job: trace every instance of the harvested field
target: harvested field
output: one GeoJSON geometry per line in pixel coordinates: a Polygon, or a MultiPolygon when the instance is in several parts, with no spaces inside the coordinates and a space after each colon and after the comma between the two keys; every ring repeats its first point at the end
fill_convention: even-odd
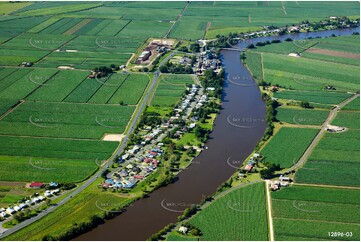
{"type": "Polygon", "coordinates": [[[360,58],[360,54],[355,53],[345,52],[340,51],[330,50],[315,48],[311,48],[306,51],[307,52],[319,54],[334,56],[348,58],[354,59],[358,59],[360,58]]]}

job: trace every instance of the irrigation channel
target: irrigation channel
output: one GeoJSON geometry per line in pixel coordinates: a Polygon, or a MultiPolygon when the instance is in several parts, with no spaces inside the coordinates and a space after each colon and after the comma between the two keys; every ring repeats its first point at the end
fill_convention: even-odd
{"type": "MultiPolygon", "coordinates": [[[[127,208],[125,212],[113,219],[107,221],[103,224],[88,232],[75,238],[75,240],[145,240],[152,234],[158,231],[168,224],[176,222],[178,217],[186,208],[198,203],[206,196],[213,194],[219,185],[228,179],[251,153],[258,142],[262,137],[266,127],[265,118],[266,107],[261,98],[261,94],[252,76],[240,60],[240,52],[233,50],[222,50],[221,58],[226,77],[224,85],[221,111],[215,121],[214,129],[205,145],[206,147],[187,169],[180,173],[176,182],[153,192],[148,198],[140,199],[127,208]]],[[[359,32],[359,28],[323,31],[279,36],[261,37],[239,42],[235,47],[243,50],[247,45],[261,41],[284,40],[289,37],[295,40],[300,40],[312,37],[325,37],[334,35],[348,35],[359,32]]]]}

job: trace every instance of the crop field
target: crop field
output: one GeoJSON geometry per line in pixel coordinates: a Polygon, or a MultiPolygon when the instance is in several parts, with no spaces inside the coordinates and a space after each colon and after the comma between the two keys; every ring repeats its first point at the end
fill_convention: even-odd
{"type": "Polygon", "coordinates": [[[335,38],[326,38],[322,39],[318,45],[315,47],[319,48],[331,50],[348,52],[355,53],[360,53],[360,39],[359,35],[353,35],[349,36],[342,36],[335,38]]]}
{"type": "Polygon", "coordinates": [[[88,160],[66,159],[43,158],[33,157],[35,158],[28,157],[6,156],[0,156],[0,165],[2,168],[0,172],[0,176],[2,180],[11,181],[35,181],[39,180],[45,182],[50,182],[56,180],[66,182],[77,182],[81,181],[86,177],[93,173],[102,162],[95,160],[88,160]],[[12,172],[15,170],[17,171],[16,173],[12,172]]]}
{"type": "Polygon", "coordinates": [[[359,67],[351,65],[345,65],[337,63],[320,61],[318,60],[302,58],[297,58],[286,56],[267,53],[263,53],[263,58],[264,68],[267,69],[289,72],[301,75],[307,74],[307,75],[315,77],[321,77],[327,79],[346,83],[359,84],[360,75],[359,72],[359,67]]]}
{"type": "Polygon", "coordinates": [[[274,220],[275,240],[318,240],[322,239],[331,240],[359,240],[359,227],[360,193],[358,189],[346,189],[324,188],[301,186],[292,186],[272,193],[272,211],[274,220]],[[352,232],[352,236],[348,237],[342,237],[332,238],[328,232],[341,230],[346,229],[345,231],[352,232]]]}
{"type": "Polygon", "coordinates": [[[86,79],[89,73],[85,72],[69,70],[63,70],[65,71],[60,71],[54,75],[50,75],[34,74],[29,77],[30,82],[36,83],[37,85],[38,81],[37,80],[43,81],[39,84],[39,88],[28,97],[27,100],[48,101],[62,101],[77,87],[86,79]]]}
{"type": "Polygon", "coordinates": [[[102,84],[101,85],[101,86],[95,94],[94,92],[94,94],[89,101],[89,103],[96,103],[103,104],[107,103],[116,91],[121,88],[122,85],[129,75],[127,74],[113,74],[109,76],[104,78],[97,78],[96,81],[102,84]]]}
{"type": "MultiPolygon", "coordinates": [[[[254,50],[254,52],[264,52],[269,53],[284,54],[288,55],[290,53],[299,53],[315,45],[319,42],[319,40],[313,39],[305,39],[307,40],[302,40],[302,42],[295,40],[292,42],[287,42],[285,41],[281,43],[272,43],[272,44],[260,47],[257,46],[254,50]]],[[[303,56],[303,53],[300,55],[303,56]]]]}
{"type": "Polygon", "coordinates": [[[188,75],[161,75],[160,79],[152,100],[151,105],[156,106],[173,106],[178,102],[185,91],[186,87],[186,84],[194,84],[194,80],[188,75]]]}
{"type": "Polygon", "coordinates": [[[93,3],[84,3],[82,4],[70,4],[65,7],[63,6],[58,6],[52,7],[50,6],[46,8],[38,8],[26,11],[19,13],[22,15],[36,16],[41,15],[52,15],[66,13],[71,12],[75,12],[84,10],[94,8],[100,5],[101,4],[93,3]]]}
{"type": "Polygon", "coordinates": [[[38,61],[46,55],[50,53],[50,51],[60,46],[74,37],[60,35],[34,34],[30,33],[26,33],[17,37],[16,37],[5,43],[0,46],[0,53],[2,57],[0,61],[0,65],[11,66],[11,65],[16,66],[20,65],[23,62],[34,62],[38,61]]]}
{"type": "Polygon", "coordinates": [[[133,75],[129,75],[121,85],[113,94],[111,98],[109,99],[108,103],[111,104],[121,104],[121,103],[130,105],[134,105],[138,103],[144,92],[147,86],[150,79],[151,78],[147,75],[139,75],[135,74],[133,75]]]}
{"type": "Polygon", "coordinates": [[[245,62],[247,66],[250,70],[254,77],[258,80],[263,80],[262,60],[262,57],[260,53],[250,51],[248,52],[247,53],[247,58],[245,61],[245,62]]]}
{"type": "Polygon", "coordinates": [[[64,103],[34,102],[24,102],[0,121],[0,134],[4,135],[25,136],[68,138],[100,139],[106,133],[120,133],[124,132],[126,126],[135,108],[131,106],[107,105],[86,104],[64,103]]]}
{"type": "Polygon", "coordinates": [[[360,112],[342,111],[338,113],[336,117],[333,121],[332,124],[334,125],[346,127],[350,129],[355,129],[359,130],[360,128],[360,112]]]}
{"type": "Polygon", "coordinates": [[[307,52],[303,52],[305,53],[302,53],[302,56],[306,58],[315,59],[323,61],[328,61],[342,64],[359,66],[360,64],[360,59],[348,58],[335,56],[329,55],[320,54],[307,52]]]}
{"type": "Polygon", "coordinates": [[[342,110],[358,110],[359,112],[360,108],[360,99],[359,97],[355,99],[342,108],[342,110]]]}
{"type": "Polygon", "coordinates": [[[265,157],[264,162],[269,162],[275,164],[279,164],[283,168],[290,167],[297,162],[314,138],[319,130],[317,129],[293,128],[283,127],[275,134],[267,145],[261,150],[261,154],[265,157]]]}
{"type": "Polygon", "coordinates": [[[115,36],[126,26],[131,22],[128,20],[108,20],[109,22],[106,27],[104,27],[101,31],[97,33],[97,35],[104,36],[115,36]]]}
{"type": "Polygon", "coordinates": [[[143,38],[145,39],[151,37],[156,37],[161,38],[165,36],[170,27],[171,27],[172,23],[168,22],[142,21],[133,20],[121,31],[117,35],[117,37],[121,37],[132,38],[132,37],[139,38],[143,38]]]}
{"type": "Polygon", "coordinates": [[[286,122],[291,124],[308,125],[321,125],[325,120],[328,117],[329,111],[325,110],[302,109],[296,108],[286,108],[282,107],[277,109],[277,119],[282,122],[286,122]]]}
{"type": "Polygon", "coordinates": [[[0,13],[3,14],[9,14],[15,11],[23,8],[33,3],[23,2],[19,2],[15,4],[11,3],[1,2],[0,5],[1,11],[0,13]]]}
{"type": "Polygon", "coordinates": [[[296,182],[312,184],[321,184],[343,186],[359,186],[360,182],[360,148],[359,143],[360,135],[358,130],[348,130],[347,132],[341,133],[326,133],[314,150],[304,166],[296,174],[296,182]]]}
{"type": "MultiPolygon", "coordinates": [[[[57,71],[58,70],[50,69],[34,69],[30,72],[29,72],[21,77],[13,83],[9,83],[8,87],[3,89],[0,93],[1,98],[6,99],[16,99],[20,100],[25,98],[35,90],[41,86],[46,80],[47,79],[34,79],[38,76],[50,76],[54,75],[57,71]]],[[[16,72],[15,71],[14,75],[19,76],[24,72],[20,70],[16,72]]],[[[9,78],[13,78],[11,74],[11,77],[7,77],[9,78]]]]}
{"type": "Polygon", "coordinates": [[[276,92],[274,95],[275,98],[278,98],[291,100],[306,101],[310,102],[312,107],[312,103],[318,103],[330,105],[335,105],[340,103],[350,97],[353,94],[343,93],[332,92],[312,91],[291,91],[288,90],[284,91],[276,92]]]}
{"type": "Polygon", "coordinates": [[[178,22],[177,22],[170,34],[170,37],[175,38],[181,39],[192,40],[203,39],[203,37],[205,33],[207,22],[203,21],[191,21],[183,20],[178,22]]]}
{"type": "Polygon", "coordinates": [[[192,225],[200,229],[202,233],[201,240],[229,240],[233,241],[242,240],[256,240],[263,241],[268,239],[268,231],[266,210],[265,189],[264,182],[245,186],[233,191],[222,197],[214,201],[208,206],[194,216],[190,221],[192,225]]]}
{"type": "Polygon", "coordinates": [[[77,24],[82,21],[82,19],[68,18],[63,18],[50,25],[46,28],[41,31],[40,32],[40,33],[47,34],[61,34],[63,33],[77,24]]]}
{"type": "Polygon", "coordinates": [[[6,136],[2,136],[0,143],[1,144],[0,155],[13,156],[39,157],[54,158],[77,159],[105,160],[110,156],[117,146],[119,142],[105,142],[93,140],[75,140],[65,139],[41,138],[24,137],[6,136]]]}

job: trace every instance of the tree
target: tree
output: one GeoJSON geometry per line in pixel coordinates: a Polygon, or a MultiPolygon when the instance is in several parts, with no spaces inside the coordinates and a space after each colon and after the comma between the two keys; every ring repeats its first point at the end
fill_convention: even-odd
{"type": "Polygon", "coordinates": [[[179,51],[184,52],[188,52],[188,48],[185,46],[181,46],[179,49],[179,51]]]}
{"type": "Polygon", "coordinates": [[[193,43],[191,44],[189,49],[193,52],[199,52],[200,47],[198,43],[193,43]]]}
{"type": "Polygon", "coordinates": [[[302,101],[300,104],[301,107],[304,108],[312,108],[308,101],[302,101]]]}

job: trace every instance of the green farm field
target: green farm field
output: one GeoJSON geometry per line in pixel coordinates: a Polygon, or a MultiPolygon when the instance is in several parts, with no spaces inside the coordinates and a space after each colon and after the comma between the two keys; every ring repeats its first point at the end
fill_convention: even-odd
{"type": "Polygon", "coordinates": [[[265,157],[263,162],[269,162],[275,164],[279,164],[283,168],[290,167],[297,162],[314,138],[319,130],[317,129],[295,128],[283,127],[273,136],[269,143],[259,152],[265,157]]]}
{"type": "Polygon", "coordinates": [[[334,120],[333,120],[332,124],[334,125],[346,127],[350,129],[354,129],[359,130],[360,128],[360,112],[344,111],[340,111],[342,112],[339,112],[334,120]]]}
{"type": "Polygon", "coordinates": [[[315,110],[311,109],[291,108],[281,107],[277,109],[277,120],[281,122],[284,122],[292,124],[305,125],[320,125],[325,121],[328,116],[329,112],[328,110],[315,110]]]}
{"type": "Polygon", "coordinates": [[[321,104],[334,105],[338,104],[350,97],[353,94],[343,93],[332,92],[312,91],[290,91],[286,90],[284,91],[276,92],[274,95],[275,98],[279,98],[284,99],[302,101],[306,101],[310,102],[312,107],[312,103],[317,103],[321,104]]]}
{"type": "Polygon", "coordinates": [[[188,75],[162,75],[160,78],[158,85],[156,89],[152,100],[151,105],[156,106],[173,106],[179,101],[181,96],[184,94],[186,88],[186,84],[194,84],[194,81],[192,77],[188,75]]]}
{"type": "Polygon", "coordinates": [[[360,136],[358,130],[348,130],[347,132],[341,133],[326,133],[314,150],[304,166],[296,173],[296,182],[300,183],[334,185],[339,186],[359,186],[360,182],[360,149],[359,142],[360,136]]]}
{"type": "Polygon", "coordinates": [[[275,239],[280,240],[307,240],[320,240],[324,239],[331,240],[358,240],[359,236],[359,213],[360,193],[358,189],[344,189],[326,188],[302,186],[291,186],[283,189],[277,192],[272,192],[272,211],[274,219],[275,239]],[[336,229],[347,229],[344,231],[352,232],[353,236],[347,237],[333,238],[327,233],[336,229]]]}
{"type": "Polygon", "coordinates": [[[227,194],[212,202],[210,205],[199,212],[189,221],[192,225],[200,229],[202,232],[201,240],[256,240],[263,241],[268,239],[268,231],[266,210],[265,189],[264,183],[262,182],[242,187],[227,194]]]}
{"type": "Polygon", "coordinates": [[[53,181],[72,182],[78,182],[83,180],[94,172],[102,162],[99,160],[60,159],[37,157],[31,158],[33,157],[4,156],[0,156],[0,164],[2,168],[0,174],[1,179],[7,181],[38,181],[49,182],[53,181]],[[15,169],[17,172],[13,172],[15,169]]]}
{"type": "Polygon", "coordinates": [[[136,107],[127,106],[113,105],[79,104],[69,103],[31,102],[25,102],[20,105],[12,112],[5,117],[0,122],[0,134],[4,135],[23,136],[48,137],[61,138],[95,139],[100,140],[105,133],[120,133],[124,132],[125,128],[131,117],[136,107]]]}

